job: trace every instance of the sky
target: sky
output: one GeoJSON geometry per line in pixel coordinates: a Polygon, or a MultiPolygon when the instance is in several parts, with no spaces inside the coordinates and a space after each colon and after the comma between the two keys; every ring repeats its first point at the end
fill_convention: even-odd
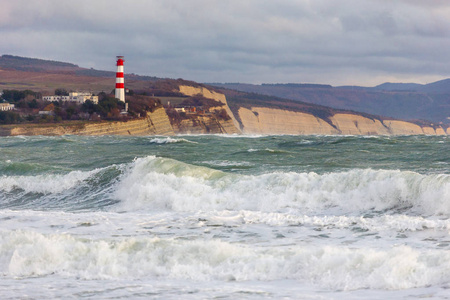
{"type": "Polygon", "coordinates": [[[81,67],[115,71],[116,55],[125,55],[125,72],[167,78],[181,78],[198,82],[285,83],[319,83],[323,84],[373,86],[386,82],[411,82],[424,84],[450,77],[450,1],[446,0],[125,0],[0,0],[0,53],[74,63],[81,67]]]}

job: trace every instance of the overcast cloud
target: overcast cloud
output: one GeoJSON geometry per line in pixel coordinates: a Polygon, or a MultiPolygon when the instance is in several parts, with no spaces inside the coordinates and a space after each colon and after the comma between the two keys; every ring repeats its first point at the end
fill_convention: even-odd
{"type": "Polygon", "coordinates": [[[125,72],[162,77],[181,78],[202,82],[286,83],[328,83],[334,85],[362,85],[371,86],[388,81],[426,83],[450,77],[450,1],[445,0],[247,0],[75,0],[0,0],[0,53],[71,62],[83,67],[115,71],[115,55],[125,55],[125,72]]]}

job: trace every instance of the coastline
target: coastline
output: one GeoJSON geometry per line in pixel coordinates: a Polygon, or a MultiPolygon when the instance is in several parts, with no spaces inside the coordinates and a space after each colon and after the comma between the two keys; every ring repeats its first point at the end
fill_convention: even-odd
{"type": "Polygon", "coordinates": [[[148,113],[148,117],[125,121],[103,121],[97,122],[85,121],[57,123],[4,125],[0,126],[0,136],[15,136],[22,135],[27,136],[42,135],[46,136],[69,135],[90,135],[94,136],[103,135],[162,135],[171,136],[179,134],[216,134],[273,135],[334,135],[338,136],[345,135],[380,136],[417,135],[450,135],[450,128],[423,126],[410,122],[399,120],[385,120],[373,119],[354,114],[336,114],[325,120],[311,114],[263,107],[252,107],[251,109],[241,108],[238,113],[239,122],[233,117],[227,121],[205,116],[184,120],[178,124],[172,124],[163,107],[148,113]]]}
{"type": "Polygon", "coordinates": [[[172,123],[163,107],[157,108],[152,112],[148,112],[146,117],[127,121],[103,121],[99,122],[87,121],[56,123],[5,125],[0,126],[0,136],[35,135],[45,135],[49,136],[62,135],[160,135],[193,134],[233,134],[258,135],[262,134],[311,135],[355,135],[378,136],[415,135],[450,135],[450,127],[445,128],[440,125],[430,124],[383,118],[371,115],[337,111],[332,114],[322,116],[306,112],[259,106],[246,107],[242,106],[233,113],[224,94],[199,87],[179,85],[179,92],[187,96],[198,95],[221,102],[230,118],[229,120],[218,119],[213,116],[203,115],[183,120],[177,123],[172,123]]]}

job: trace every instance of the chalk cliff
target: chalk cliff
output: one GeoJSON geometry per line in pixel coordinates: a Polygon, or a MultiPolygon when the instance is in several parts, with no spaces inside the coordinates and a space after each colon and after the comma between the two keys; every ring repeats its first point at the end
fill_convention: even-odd
{"type": "MultiPolygon", "coordinates": [[[[391,130],[392,134],[401,135],[409,135],[420,134],[424,134],[424,130],[418,125],[411,123],[403,121],[395,120],[386,120],[384,122],[389,129],[391,130]]],[[[432,130],[427,130],[429,133],[426,134],[431,134],[431,131],[432,130]]]]}
{"type": "Polygon", "coordinates": [[[224,104],[224,107],[227,113],[230,117],[235,129],[233,129],[233,133],[240,133],[240,124],[236,119],[227,102],[226,96],[224,94],[210,90],[204,87],[196,87],[184,85],[179,85],[179,92],[187,96],[194,96],[199,94],[206,98],[213,99],[220,102],[224,104]]]}
{"type": "Polygon", "coordinates": [[[335,134],[354,135],[414,135],[418,134],[439,135],[445,135],[444,129],[440,127],[435,128],[429,127],[422,127],[416,124],[410,122],[394,120],[384,120],[374,119],[356,114],[338,113],[332,116],[327,120],[319,118],[311,114],[264,107],[253,107],[250,109],[242,107],[238,111],[240,119],[242,123],[242,132],[248,134],[327,134],[331,135],[335,134]]]}
{"type": "Polygon", "coordinates": [[[348,135],[387,135],[391,134],[389,131],[381,121],[377,119],[370,119],[359,115],[351,114],[344,114],[340,113],[333,115],[330,119],[334,126],[338,129],[341,134],[348,135]]]}
{"type": "Polygon", "coordinates": [[[233,124],[232,120],[225,121],[216,119],[212,116],[199,116],[194,118],[180,121],[180,124],[175,124],[173,127],[176,134],[239,134],[240,132],[233,124]]]}
{"type": "MultiPolygon", "coordinates": [[[[299,112],[274,108],[256,106],[251,108],[241,107],[238,110],[238,116],[239,122],[231,111],[228,105],[227,100],[224,94],[210,90],[204,87],[196,87],[184,85],[179,85],[179,91],[188,96],[199,95],[219,101],[224,104],[227,112],[232,119],[236,132],[240,132],[247,134],[323,134],[332,135],[336,134],[351,135],[414,135],[418,134],[437,135],[442,135],[449,134],[449,128],[447,132],[441,127],[420,126],[415,123],[397,120],[384,120],[355,113],[335,113],[326,120],[309,113],[299,112]]],[[[184,132],[191,132],[198,129],[193,129],[193,124],[188,125],[184,124],[184,132]]]]}
{"type": "Polygon", "coordinates": [[[323,120],[310,114],[262,107],[255,107],[251,109],[243,108],[239,108],[239,116],[242,122],[243,128],[243,132],[247,134],[339,134],[338,130],[323,120]]]}

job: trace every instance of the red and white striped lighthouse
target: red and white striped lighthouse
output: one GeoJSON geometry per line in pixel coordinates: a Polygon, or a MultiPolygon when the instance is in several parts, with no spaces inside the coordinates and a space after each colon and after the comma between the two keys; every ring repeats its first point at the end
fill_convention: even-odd
{"type": "Polygon", "coordinates": [[[124,78],[124,71],[123,66],[124,60],[124,56],[117,56],[117,66],[116,81],[115,94],[115,98],[119,99],[121,101],[125,102],[124,78]]]}

